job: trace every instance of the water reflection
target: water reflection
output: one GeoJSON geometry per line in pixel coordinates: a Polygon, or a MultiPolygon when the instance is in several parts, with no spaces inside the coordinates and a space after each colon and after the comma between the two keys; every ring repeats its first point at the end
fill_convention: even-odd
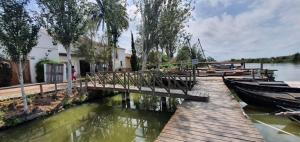
{"type": "Polygon", "coordinates": [[[182,100],[178,99],[154,97],[149,95],[131,94],[126,96],[126,93],[125,96],[119,95],[109,98],[108,98],[96,103],[91,103],[72,108],[47,118],[33,121],[29,123],[4,131],[0,131],[0,141],[11,142],[27,141],[34,142],[46,142],[50,141],[61,142],[86,142],[103,141],[107,142],[128,141],[154,141],[176,108],[177,104],[181,103],[182,100]]]}
{"type": "Polygon", "coordinates": [[[255,125],[259,130],[262,135],[267,142],[279,141],[290,142],[296,142],[300,141],[300,125],[294,122],[289,120],[288,118],[280,116],[275,116],[274,114],[279,111],[278,110],[259,107],[256,107],[248,105],[244,108],[245,111],[255,124],[255,125]]]}

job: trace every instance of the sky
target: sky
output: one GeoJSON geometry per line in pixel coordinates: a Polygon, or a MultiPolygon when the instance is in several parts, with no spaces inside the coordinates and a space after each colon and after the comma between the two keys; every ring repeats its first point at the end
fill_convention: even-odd
{"type": "MultiPolygon", "coordinates": [[[[192,42],[196,42],[199,37],[200,40],[205,52],[206,56],[211,56],[219,61],[234,58],[246,58],[267,57],[280,56],[292,54],[300,51],[300,0],[195,0],[195,8],[185,30],[193,35],[192,42]]],[[[127,0],[127,11],[130,21],[129,29],[127,31],[123,32],[119,40],[119,46],[126,49],[126,52],[130,53],[131,45],[130,31],[137,35],[137,26],[141,17],[137,13],[137,7],[133,4],[132,0],[127,0]]]]}

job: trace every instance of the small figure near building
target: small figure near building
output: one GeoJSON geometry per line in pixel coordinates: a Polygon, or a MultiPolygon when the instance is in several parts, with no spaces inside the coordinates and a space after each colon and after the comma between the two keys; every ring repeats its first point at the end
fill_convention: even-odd
{"type": "Polygon", "coordinates": [[[76,71],[73,65],[72,68],[72,81],[75,80],[76,80],[76,76],[75,73],[76,71]]]}

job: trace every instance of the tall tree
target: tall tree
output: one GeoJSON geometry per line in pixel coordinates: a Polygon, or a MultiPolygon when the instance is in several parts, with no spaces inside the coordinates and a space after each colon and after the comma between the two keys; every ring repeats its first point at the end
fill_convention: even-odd
{"type": "Polygon", "coordinates": [[[139,64],[138,66],[138,64],[136,52],[134,39],[133,34],[131,31],[131,42],[132,54],[130,59],[132,71],[138,71],[139,64]]]}
{"type": "Polygon", "coordinates": [[[186,1],[180,0],[166,0],[161,13],[159,24],[159,43],[161,47],[161,48],[165,49],[167,54],[169,58],[173,58],[174,54],[176,51],[176,45],[178,38],[180,38],[182,34],[179,34],[184,31],[185,24],[189,18],[193,9],[192,4],[193,0],[184,0],[186,1]]]}
{"type": "Polygon", "coordinates": [[[28,13],[24,7],[27,3],[27,0],[22,1],[20,0],[1,0],[0,5],[0,42],[3,46],[6,54],[9,59],[14,62],[18,65],[18,72],[17,72],[19,80],[24,107],[24,111],[27,113],[29,112],[28,107],[26,95],[24,89],[24,80],[23,75],[24,67],[24,63],[27,59],[28,54],[31,50],[37,43],[38,36],[39,26],[36,21],[34,21],[32,17],[30,17],[28,13]]]}
{"type": "Polygon", "coordinates": [[[53,37],[53,39],[59,42],[63,45],[67,52],[68,66],[68,84],[67,93],[69,96],[72,92],[71,68],[72,64],[71,59],[71,44],[75,43],[79,38],[80,36],[84,34],[86,25],[87,18],[86,14],[87,10],[85,0],[38,0],[39,4],[42,9],[42,21],[49,34],[53,37]]]}
{"type": "Polygon", "coordinates": [[[126,10],[126,5],[123,0],[96,0],[98,7],[93,11],[94,15],[93,18],[95,22],[96,20],[97,26],[97,31],[102,25],[102,29],[106,28],[107,39],[108,41],[108,46],[112,48],[112,62],[113,64],[111,68],[115,70],[114,62],[115,64],[115,59],[117,55],[116,51],[118,39],[123,31],[127,29],[129,25],[128,20],[128,16],[126,10]]]}
{"type": "Polygon", "coordinates": [[[142,18],[142,22],[140,27],[140,31],[139,32],[141,36],[143,46],[142,53],[142,70],[146,70],[147,60],[149,52],[156,46],[158,46],[158,26],[159,18],[162,8],[164,0],[140,0],[137,4],[139,7],[141,14],[142,18]]]}

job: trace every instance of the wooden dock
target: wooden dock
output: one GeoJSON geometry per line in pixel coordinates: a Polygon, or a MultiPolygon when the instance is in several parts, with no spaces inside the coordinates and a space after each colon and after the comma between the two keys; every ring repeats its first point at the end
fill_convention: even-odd
{"type": "Polygon", "coordinates": [[[251,121],[244,116],[239,104],[231,95],[230,91],[225,85],[220,77],[202,77],[197,79],[197,85],[193,89],[201,92],[199,93],[209,93],[210,98],[208,103],[202,102],[188,101],[184,101],[182,105],[179,106],[156,140],[157,142],[164,141],[178,142],[185,141],[214,141],[219,142],[236,141],[240,141],[257,142],[264,141],[262,137],[258,131],[254,126],[251,121]]]}
{"type": "Polygon", "coordinates": [[[86,76],[85,85],[88,88],[86,89],[91,91],[96,90],[101,90],[116,91],[120,92],[129,93],[133,92],[136,93],[140,93],[159,96],[164,97],[169,97],[182,98],[196,101],[207,102],[209,98],[208,94],[201,93],[196,89],[192,89],[194,84],[193,83],[192,77],[191,73],[187,72],[183,75],[179,75],[175,74],[162,72],[158,71],[141,71],[137,72],[99,72],[95,74],[89,74],[86,76]]]}

